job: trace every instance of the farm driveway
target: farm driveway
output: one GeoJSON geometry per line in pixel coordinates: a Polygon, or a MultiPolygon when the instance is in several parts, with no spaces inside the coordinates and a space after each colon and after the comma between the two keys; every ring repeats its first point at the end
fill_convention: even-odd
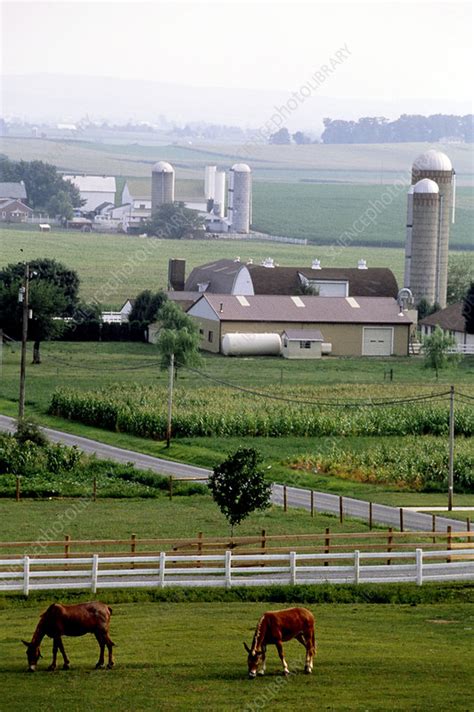
{"type": "MultiPolygon", "coordinates": [[[[123,463],[131,463],[139,469],[149,469],[160,474],[184,479],[203,478],[210,474],[210,470],[194,466],[150,456],[134,451],[116,447],[86,438],[47,428],[41,428],[50,440],[71,446],[75,445],[88,454],[95,454],[98,458],[109,459],[123,463]]],[[[400,508],[377,504],[373,504],[372,516],[374,523],[396,527],[400,524],[400,508]]],[[[432,521],[431,515],[404,509],[404,529],[418,531],[431,531],[432,521]]],[[[322,492],[314,492],[314,504],[316,511],[339,514],[339,496],[322,492]]],[[[344,497],[344,512],[346,516],[368,520],[369,503],[362,500],[344,497]]],[[[310,509],[310,490],[287,487],[287,503],[290,507],[310,509]]],[[[453,531],[465,531],[465,522],[437,516],[436,521],[438,531],[446,530],[447,526],[451,526],[453,531]]],[[[0,431],[13,432],[15,428],[15,419],[0,414],[0,431]]],[[[283,505],[283,485],[273,484],[272,501],[276,504],[283,505]]]]}

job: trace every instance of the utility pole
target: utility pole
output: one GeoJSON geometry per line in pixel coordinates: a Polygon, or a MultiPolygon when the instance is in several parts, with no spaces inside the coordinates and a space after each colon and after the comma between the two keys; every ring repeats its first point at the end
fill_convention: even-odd
{"type": "Polygon", "coordinates": [[[29,263],[25,262],[24,280],[22,288],[20,287],[18,298],[19,302],[22,303],[22,330],[21,353],[20,376],[19,409],[18,413],[19,421],[24,417],[25,397],[26,363],[26,353],[28,329],[29,303],[29,263]]]}
{"type": "Polygon", "coordinates": [[[173,386],[174,378],[174,353],[171,353],[170,359],[169,370],[169,380],[168,403],[168,417],[167,424],[166,443],[166,447],[169,448],[170,446],[171,435],[172,413],[173,386]]]}
{"type": "Polygon", "coordinates": [[[454,461],[454,386],[451,384],[450,391],[450,402],[449,425],[449,462],[448,485],[448,510],[451,511],[453,507],[454,461]]]}

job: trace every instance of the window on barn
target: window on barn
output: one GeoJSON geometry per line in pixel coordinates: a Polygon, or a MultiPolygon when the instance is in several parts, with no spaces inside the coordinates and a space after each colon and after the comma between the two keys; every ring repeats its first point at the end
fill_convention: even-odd
{"type": "Polygon", "coordinates": [[[311,349],[311,342],[309,341],[300,341],[300,349],[311,349]]]}
{"type": "Polygon", "coordinates": [[[213,333],[214,332],[210,331],[208,333],[208,342],[211,343],[213,342],[213,333]]]}

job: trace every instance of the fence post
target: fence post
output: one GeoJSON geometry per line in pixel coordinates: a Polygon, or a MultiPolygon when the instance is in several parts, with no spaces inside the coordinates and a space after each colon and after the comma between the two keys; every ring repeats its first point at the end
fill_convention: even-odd
{"type": "Polygon", "coordinates": [[[66,558],[68,558],[70,554],[70,542],[71,538],[70,535],[65,535],[64,540],[64,554],[66,558]]]}
{"type": "Polygon", "coordinates": [[[169,476],[169,498],[171,502],[173,495],[173,475],[169,476]]]}
{"type": "MultiPolygon", "coordinates": [[[[466,520],[466,528],[467,532],[471,533],[471,521],[470,517],[467,517],[466,520]]],[[[471,537],[470,534],[467,538],[467,543],[471,543],[471,537]]]]}
{"type": "MultiPolygon", "coordinates": [[[[135,555],[136,551],[136,534],[131,534],[131,541],[130,546],[131,554],[134,555],[135,555]]],[[[131,568],[135,568],[135,565],[132,561],[132,565],[131,568]]]]}
{"type": "Polygon", "coordinates": [[[30,560],[29,556],[24,556],[23,575],[23,592],[25,596],[29,596],[29,590],[30,568],[30,560]]]}
{"type": "Polygon", "coordinates": [[[96,502],[97,496],[97,479],[95,476],[93,479],[93,501],[96,502]]]}
{"type": "MultiPolygon", "coordinates": [[[[330,553],[330,529],[326,527],[325,532],[326,536],[325,537],[325,553],[330,553]]],[[[329,564],[328,560],[324,561],[324,566],[328,566],[329,564]]]]}
{"type": "Polygon", "coordinates": [[[403,508],[401,507],[399,508],[400,526],[400,532],[404,532],[404,515],[403,508]]]}
{"type": "Polygon", "coordinates": [[[261,531],[261,548],[263,553],[265,553],[266,547],[266,531],[267,530],[263,529],[261,531]]]}
{"type": "Polygon", "coordinates": [[[373,504],[370,500],[369,505],[369,529],[372,530],[373,526],[373,504]]]}
{"type": "Polygon", "coordinates": [[[284,512],[287,512],[287,486],[285,485],[283,485],[283,500],[284,512]]]}
{"type": "MultiPolygon", "coordinates": [[[[436,515],[434,514],[432,514],[432,532],[435,533],[436,531],[436,515]]],[[[432,541],[433,544],[436,544],[436,536],[433,536],[432,541]]]]}
{"type": "Polygon", "coordinates": [[[360,551],[355,549],[354,554],[354,583],[359,585],[360,581],[360,551]]]}
{"type": "Polygon", "coordinates": [[[296,553],[295,551],[291,551],[289,557],[290,555],[290,584],[295,586],[296,582],[296,553]]]}
{"type": "MultiPolygon", "coordinates": [[[[452,529],[451,525],[448,525],[447,530],[447,549],[450,550],[452,549],[452,529]]],[[[447,559],[447,563],[451,563],[451,558],[450,555],[447,559]]]]}
{"type": "Polygon", "coordinates": [[[341,525],[343,522],[344,517],[343,506],[343,496],[339,496],[339,518],[341,525]]]}
{"type": "Polygon", "coordinates": [[[165,586],[165,568],[166,554],[163,550],[160,554],[159,576],[159,586],[162,588],[166,587],[165,586]]]}
{"type": "Polygon", "coordinates": [[[232,553],[231,549],[225,552],[225,587],[230,588],[232,584],[231,579],[231,573],[232,553]]]}
{"type": "Polygon", "coordinates": [[[314,518],[314,492],[312,489],[310,494],[311,500],[311,517],[314,518]]]}
{"type": "Polygon", "coordinates": [[[21,497],[20,482],[20,477],[18,476],[16,476],[16,492],[15,497],[16,495],[16,501],[19,502],[21,497]]]}
{"type": "MultiPolygon", "coordinates": [[[[198,556],[202,556],[203,546],[203,532],[201,531],[199,532],[198,533],[198,556]]],[[[200,559],[197,563],[197,568],[201,568],[201,562],[200,559]]]]}
{"type": "Polygon", "coordinates": [[[416,548],[416,585],[421,586],[423,582],[423,550],[420,548],[416,548]]]}
{"type": "Polygon", "coordinates": [[[98,571],[99,561],[99,554],[93,554],[92,566],[91,587],[91,592],[96,594],[97,586],[98,571]]]}
{"type": "MultiPolygon", "coordinates": [[[[389,528],[388,530],[387,547],[387,551],[389,554],[392,550],[393,536],[393,528],[389,528]]],[[[391,565],[391,559],[387,559],[387,565],[391,565]]]]}

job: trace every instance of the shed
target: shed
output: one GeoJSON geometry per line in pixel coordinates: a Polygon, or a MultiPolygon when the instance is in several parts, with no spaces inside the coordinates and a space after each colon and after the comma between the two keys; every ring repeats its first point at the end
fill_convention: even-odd
{"type": "Polygon", "coordinates": [[[320,330],[302,329],[286,329],[282,335],[282,356],[289,359],[314,359],[321,358],[322,354],[322,345],[324,340],[320,330]]]}

